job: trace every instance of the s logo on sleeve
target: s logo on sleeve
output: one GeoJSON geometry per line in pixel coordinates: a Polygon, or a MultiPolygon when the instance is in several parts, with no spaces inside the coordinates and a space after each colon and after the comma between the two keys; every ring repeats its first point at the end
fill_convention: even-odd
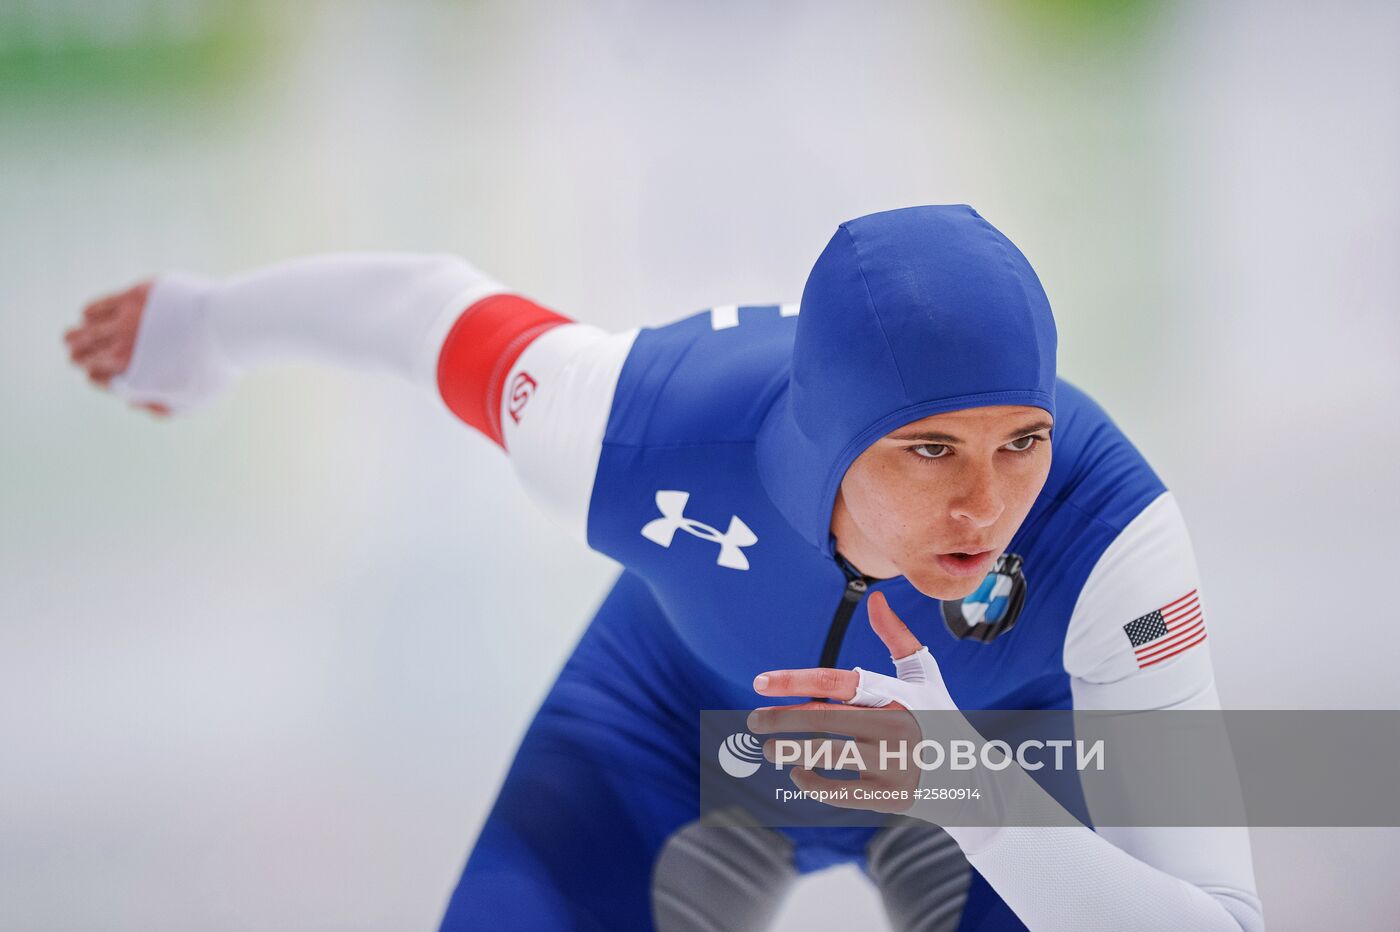
{"type": "Polygon", "coordinates": [[[527,372],[522,370],[515,375],[508,388],[509,415],[516,424],[520,423],[522,412],[528,402],[533,395],[538,385],[535,379],[527,372]]]}

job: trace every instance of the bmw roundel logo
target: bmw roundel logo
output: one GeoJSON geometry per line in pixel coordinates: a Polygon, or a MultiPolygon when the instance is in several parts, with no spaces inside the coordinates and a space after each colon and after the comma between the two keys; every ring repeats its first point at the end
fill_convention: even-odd
{"type": "Polygon", "coordinates": [[[1013,628],[1023,606],[1026,593],[1026,580],[1022,572],[1022,557],[1012,553],[1003,553],[975,592],[961,600],[942,601],[942,614],[948,630],[958,639],[972,639],[985,643],[991,641],[1013,628]]]}

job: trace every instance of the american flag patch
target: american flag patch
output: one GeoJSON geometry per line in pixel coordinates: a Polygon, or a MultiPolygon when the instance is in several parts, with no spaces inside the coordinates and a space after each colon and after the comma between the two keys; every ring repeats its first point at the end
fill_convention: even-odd
{"type": "Polygon", "coordinates": [[[1126,624],[1123,628],[1133,646],[1139,669],[1144,668],[1167,659],[1206,640],[1203,617],[1196,590],[1194,589],[1185,595],[1126,624]]]}

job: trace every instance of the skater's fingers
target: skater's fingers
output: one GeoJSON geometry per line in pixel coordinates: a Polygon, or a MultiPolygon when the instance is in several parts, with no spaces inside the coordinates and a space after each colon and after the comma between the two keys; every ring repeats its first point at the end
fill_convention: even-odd
{"type": "Polygon", "coordinates": [[[847,700],[854,697],[859,678],[855,671],[827,668],[806,668],[808,669],[770,671],[756,677],[753,685],[756,692],[766,696],[801,696],[847,700]]]}

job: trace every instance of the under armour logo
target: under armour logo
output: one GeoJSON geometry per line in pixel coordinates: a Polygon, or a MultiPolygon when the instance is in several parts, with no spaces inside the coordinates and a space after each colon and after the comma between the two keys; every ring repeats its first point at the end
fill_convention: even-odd
{"type": "Polygon", "coordinates": [[[721,547],[717,560],[718,565],[737,570],[749,570],[749,561],[741,549],[754,544],[759,540],[752,530],[737,516],[731,516],[727,531],[721,534],[716,528],[685,516],[684,511],[690,496],[689,492],[670,490],[656,492],[655,502],[663,517],[649,521],[640,531],[644,537],[663,547],[670,548],[676,530],[683,530],[688,534],[718,543],[721,547]]]}

